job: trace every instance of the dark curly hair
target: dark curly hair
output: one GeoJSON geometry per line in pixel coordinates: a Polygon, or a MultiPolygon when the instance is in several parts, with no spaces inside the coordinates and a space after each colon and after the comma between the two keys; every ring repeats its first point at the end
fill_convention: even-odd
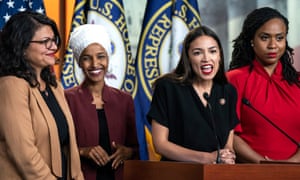
{"type": "MultiPolygon", "coordinates": [[[[29,83],[31,87],[38,87],[39,83],[37,80],[36,73],[34,69],[30,64],[24,55],[24,54],[37,30],[41,27],[47,25],[51,27],[53,31],[55,36],[58,40],[57,48],[60,48],[61,41],[58,29],[55,22],[51,19],[44,15],[36,12],[29,11],[25,11],[13,15],[7,22],[3,28],[0,35],[0,76],[6,76],[11,75],[19,77],[25,79],[29,83]]],[[[51,85],[57,88],[57,83],[53,71],[50,66],[43,68],[41,73],[41,77],[46,83],[51,85]]]]}
{"type": "Polygon", "coordinates": [[[183,47],[181,55],[178,63],[174,71],[170,73],[164,75],[158,79],[158,80],[162,78],[168,78],[177,82],[184,84],[190,84],[194,81],[196,76],[194,71],[192,69],[190,61],[188,55],[188,51],[192,42],[197,38],[201,36],[208,36],[213,38],[217,43],[220,50],[220,60],[219,67],[218,71],[216,75],[213,79],[213,81],[222,85],[226,84],[228,82],[226,76],[225,77],[224,56],[223,49],[220,40],[215,32],[208,27],[203,25],[201,26],[196,28],[190,31],[186,36],[183,43],[183,47]]]}
{"type": "MultiPolygon", "coordinates": [[[[289,29],[289,20],[285,17],[278,11],[269,7],[265,7],[256,9],[249,14],[246,18],[242,27],[242,31],[239,35],[233,42],[234,42],[233,46],[232,59],[230,63],[229,70],[235,69],[244,66],[250,65],[250,71],[253,66],[252,62],[255,57],[255,53],[251,45],[251,41],[254,37],[256,31],[268,21],[272,19],[277,18],[282,19],[286,27],[287,33],[289,29]]],[[[299,74],[293,66],[293,50],[288,44],[286,39],[286,49],[280,60],[283,66],[283,71],[282,73],[285,80],[290,84],[295,84],[300,87],[299,74]]]]}

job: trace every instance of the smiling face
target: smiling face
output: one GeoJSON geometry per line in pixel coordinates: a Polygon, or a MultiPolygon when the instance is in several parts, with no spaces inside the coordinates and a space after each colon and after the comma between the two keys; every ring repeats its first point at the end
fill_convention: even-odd
{"type": "Polygon", "coordinates": [[[256,59],[267,69],[273,70],[276,66],[278,61],[282,55],[283,55],[286,48],[286,38],[287,32],[286,27],[282,19],[276,18],[275,18],[268,21],[256,31],[253,41],[253,49],[255,53],[256,59]]]}
{"type": "MultiPolygon", "coordinates": [[[[29,46],[28,47],[25,51],[25,56],[27,60],[35,70],[39,73],[45,67],[54,65],[56,61],[55,58],[55,52],[56,54],[58,48],[55,42],[51,40],[51,44],[52,43],[50,48],[46,48],[45,44],[44,43],[30,42],[29,46]]],[[[32,39],[32,41],[42,41],[48,39],[55,39],[54,36],[55,36],[53,31],[51,27],[47,25],[43,25],[36,31],[32,39]]]]}
{"type": "Polygon", "coordinates": [[[190,44],[190,47],[188,51],[188,54],[192,68],[198,80],[207,81],[212,81],[215,76],[218,72],[221,55],[220,54],[220,49],[215,39],[209,36],[204,35],[197,38],[190,44]]]}
{"type": "Polygon", "coordinates": [[[86,80],[89,81],[94,84],[100,82],[104,82],[105,73],[107,72],[108,66],[108,55],[105,49],[101,45],[97,43],[93,43],[86,47],[81,54],[79,61],[79,65],[82,69],[85,75],[86,80]]]}

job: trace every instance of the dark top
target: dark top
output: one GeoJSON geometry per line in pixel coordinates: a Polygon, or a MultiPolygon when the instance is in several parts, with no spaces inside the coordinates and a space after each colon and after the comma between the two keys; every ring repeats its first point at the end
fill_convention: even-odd
{"type": "Polygon", "coordinates": [[[52,114],[56,122],[57,127],[58,131],[61,149],[62,167],[63,177],[61,178],[58,179],[60,180],[67,180],[67,158],[63,150],[65,146],[67,146],[69,143],[69,135],[68,126],[66,118],[55,97],[49,86],[47,86],[45,91],[41,91],[41,95],[42,95],[52,114]]]}
{"type": "MultiPolygon", "coordinates": [[[[104,109],[97,109],[97,111],[99,122],[99,144],[110,156],[111,154],[111,148],[109,134],[108,130],[107,121],[105,114],[104,109]]],[[[103,166],[104,167],[99,166],[97,172],[97,180],[114,180],[114,173],[112,169],[112,163],[110,162],[103,166]]]]}
{"type": "Polygon", "coordinates": [[[221,148],[224,148],[228,138],[229,133],[238,123],[238,119],[235,111],[236,107],[237,94],[235,88],[229,84],[222,86],[214,83],[209,100],[213,116],[211,116],[209,108],[205,108],[192,85],[182,85],[171,81],[167,79],[162,79],[157,84],[155,88],[151,104],[150,110],[147,115],[148,120],[154,119],[159,123],[169,129],[169,141],[184,147],[195,150],[207,152],[216,151],[219,143],[221,148]],[[217,141],[212,124],[212,119],[214,120],[216,133],[220,142],[217,141]]]}

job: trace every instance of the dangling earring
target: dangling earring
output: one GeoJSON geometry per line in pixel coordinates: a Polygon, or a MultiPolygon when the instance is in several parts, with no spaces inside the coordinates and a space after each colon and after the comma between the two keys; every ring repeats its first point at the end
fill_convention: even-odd
{"type": "Polygon", "coordinates": [[[250,41],[251,47],[254,47],[253,41],[252,40],[250,41]]]}

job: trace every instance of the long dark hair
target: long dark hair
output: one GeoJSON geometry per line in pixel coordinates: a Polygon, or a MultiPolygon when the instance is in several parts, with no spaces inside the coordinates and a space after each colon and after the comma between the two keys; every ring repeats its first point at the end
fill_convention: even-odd
{"type": "Polygon", "coordinates": [[[184,84],[192,84],[196,76],[195,72],[192,69],[192,68],[188,55],[188,51],[190,47],[190,44],[197,38],[201,36],[208,36],[213,38],[217,43],[219,47],[220,51],[220,59],[219,68],[216,75],[213,79],[213,81],[223,85],[227,83],[227,79],[225,75],[224,58],[223,48],[219,39],[215,32],[208,27],[206,26],[200,26],[190,31],[186,36],[183,43],[183,47],[179,61],[174,71],[170,73],[168,73],[158,78],[158,82],[161,78],[168,78],[177,82],[184,84]]]}
{"type": "MultiPolygon", "coordinates": [[[[289,22],[287,18],[283,16],[280,12],[274,9],[267,7],[256,9],[249,14],[246,18],[242,27],[242,31],[239,35],[234,41],[232,56],[232,61],[231,59],[229,70],[235,69],[244,66],[250,65],[250,71],[252,68],[252,62],[255,57],[255,53],[251,45],[251,41],[254,37],[256,31],[268,21],[272,19],[277,18],[282,19],[286,27],[287,33],[289,29],[289,22]]],[[[283,66],[283,70],[282,73],[285,80],[290,84],[296,83],[300,87],[299,78],[299,74],[293,66],[293,50],[288,44],[286,39],[286,49],[280,60],[283,66]]]]}
{"type": "MultiPolygon", "coordinates": [[[[11,75],[19,77],[25,79],[29,83],[31,87],[35,87],[39,86],[34,68],[30,64],[24,55],[25,52],[36,31],[42,26],[47,25],[51,27],[53,31],[55,36],[58,40],[57,46],[59,49],[61,40],[60,38],[58,29],[54,21],[50,19],[46,16],[37,12],[25,11],[16,14],[12,16],[4,26],[0,35],[0,76],[6,76],[11,75]]],[[[46,83],[56,87],[57,83],[53,71],[49,65],[41,71],[41,77],[46,83]]]]}

